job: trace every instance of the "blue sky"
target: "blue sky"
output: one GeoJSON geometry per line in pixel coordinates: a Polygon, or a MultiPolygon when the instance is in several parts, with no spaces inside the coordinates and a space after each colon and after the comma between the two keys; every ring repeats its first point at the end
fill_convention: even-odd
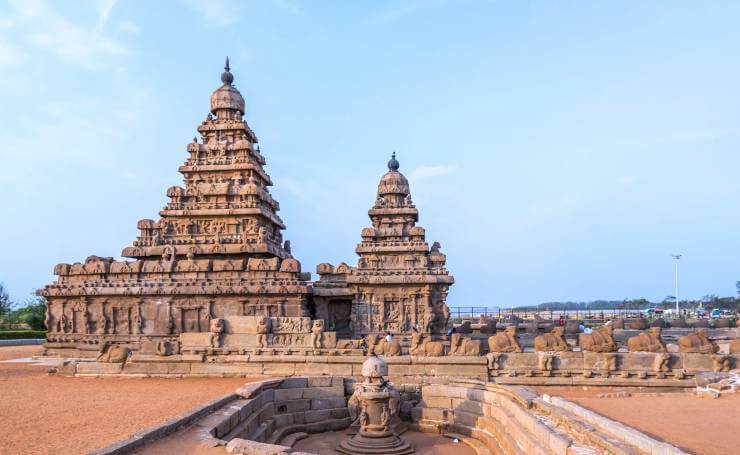
{"type": "Polygon", "coordinates": [[[673,293],[673,252],[681,252],[681,296],[732,295],[740,275],[740,128],[740,58],[740,2],[460,1],[349,2],[341,1],[122,1],[50,2],[17,0],[0,3],[0,195],[4,213],[0,218],[0,278],[17,301],[51,280],[55,263],[80,261],[89,255],[115,256],[136,237],[136,220],[155,217],[165,202],[165,188],[181,182],[177,168],[186,157],[186,145],[208,111],[209,95],[217,87],[224,57],[229,54],[236,84],[246,99],[248,121],[258,135],[295,254],[312,273],[319,262],[355,262],[354,249],[391,151],[396,150],[430,241],[440,241],[456,280],[448,301],[449,305],[508,306],[548,301],[637,298],[661,299],[673,293]]]}

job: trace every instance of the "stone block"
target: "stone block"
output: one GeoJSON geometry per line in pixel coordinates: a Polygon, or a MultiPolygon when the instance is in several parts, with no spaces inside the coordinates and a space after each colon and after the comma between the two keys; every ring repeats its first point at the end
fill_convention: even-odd
{"type": "Polygon", "coordinates": [[[485,414],[484,410],[485,404],[478,402],[464,399],[460,399],[454,398],[452,401],[452,409],[457,410],[463,411],[482,416],[485,414]]]}
{"type": "Polygon", "coordinates": [[[342,397],[326,397],[324,398],[310,399],[310,406],[311,410],[317,410],[337,408],[346,406],[346,400],[342,397]]]}
{"type": "Polygon", "coordinates": [[[280,385],[280,388],[284,389],[295,388],[306,388],[308,385],[308,381],[306,377],[294,377],[292,378],[288,378],[284,379],[280,385]]]}
{"type": "MultiPolygon", "coordinates": [[[[335,387],[310,387],[303,390],[302,398],[314,399],[314,398],[337,397],[344,397],[344,387],[337,386],[335,387]]],[[[328,379],[332,379],[329,376],[328,379]]],[[[311,382],[309,378],[309,384],[311,382]]]]}
{"type": "Polygon", "coordinates": [[[299,399],[301,400],[296,400],[284,402],[279,405],[281,406],[285,406],[285,410],[284,413],[296,413],[303,412],[307,411],[311,409],[311,400],[305,399],[299,399]]]}
{"type": "Polygon", "coordinates": [[[427,364],[425,367],[425,374],[435,376],[467,377],[475,377],[485,379],[488,377],[488,371],[486,365],[456,365],[434,364],[427,364]]]}
{"type": "Polygon", "coordinates": [[[309,423],[311,424],[306,424],[305,428],[307,433],[320,433],[324,432],[328,430],[328,422],[326,421],[317,421],[319,422],[309,423]]]}
{"type": "Polygon", "coordinates": [[[549,436],[548,442],[548,446],[551,452],[556,455],[567,455],[568,449],[571,445],[571,440],[564,436],[556,433],[552,431],[549,436]]]}
{"type": "Polygon", "coordinates": [[[233,348],[253,348],[259,346],[257,334],[235,333],[225,333],[223,336],[223,343],[224,347],[233,348]]]}
{"type": "Polygon", "coordinates": [[[330,409],[318,409],[316,410],[312,410],[305,412],[305,420],[306,424],[309,424],[330,419],[330,409]]]}
{"type": "Polygon", "coordinates": [[[713,371],[713,363],[710,354],[686,353],[679,354],[682,360],[683,369],[688,372],[705,371],[713,371]]]}
{"type": "Polygon", "coordinates": [[[452,409],[452,399],[448,397],[436,396],[423,396],[422,403],[425,408],[439,408],[452,409]]]}
{"type": "Polygon", "coordinates": [[[211,334],[208,332],[184,332],[186,333],[181,333],[179,337],[181,346],[183,350],[190,348],[207,348],[211,347],[211,334]]]}
{"type": "Polygon", "coordinates": [[[263,374],[270,376],[291,376],[295,374],[296,368],[296,363],[263,363],[263,374]]]}
{"type": "Polygon", "coordinates": [[[330,418],[335,419],[345,418],[349,416],[349,412],[347,408],[336,408],[334,409],[330,409],[330,418]]]}
{"type": "Polygon", "coordinates": [[[272,419],[274,415],[274,406],[268,404],[264,406],[260,412],[259,417],[259,423],[262,424],[272,419]]]}
{"type": "Polygon", "coordinates": [[[313,376],[318,375],[341,376],[352,376],[352,364],[338,364],[307,363],[303,364],[296,364],[295,375],[302,375],[313,376]]]}
{"type": "Polygon", "coordinates": [[[117,374],[121,373],[123,365],[122,363],[109,363],[87,362],[78,362],[76,366],[76,374],[117,374]]]}
{"type": "Polygon", "coordinates": [[[566,351],[557,353],[553,360],[553,369],[565,370],[580,371],[584,368],[583,352],[572,352],[566,351]]]}
{"type": "Polygon", "coordinates": [[[193,363],[191,366],[191,374],[198,375],[229,375],[262,374],[262,364],[236,364],[214,363],[193,363]]]}
{"type": "Polygon", "coordinates": [[[456,424],[463,425],[471,429],[477,427],[478,423],[478,415],[458,410],[453,410],[454,421],[456,424]]]}
{"type": "Polygon", "coordinates": [[[299,388],[293,388],[289,389],[276,389],[274,393],[274,398],[276,402],[281,402],[283,401],[299,399],[303,397],[303,393],[305,389],[299,388]]]}
{"type": "Polygon", "coordinates": [[[269,444],[238,438],[233,438],[226,446],[226,452],[236,455],[282,455],[291,452],[291,447],[269,444]]]}
{"type": "Polygon", "coordinates": [[[147,363],[129,363],[124,365],[123,372],[127,374],[169,374],[168,364],[145,362],[147,363]]]}
{"type": "Polygon", "coordinates": [[[190,374],[191,370],[191,363],[176,362],[167,363],[167,373],[173,375],[178,375],[180,374],[185,375],[190,374]]]}
{"type": "Polygon", "coordinates": [[[313,376],[307,378],[308,382],[308,387],[332,387],[332,377],[324,376],[313,376]]]}

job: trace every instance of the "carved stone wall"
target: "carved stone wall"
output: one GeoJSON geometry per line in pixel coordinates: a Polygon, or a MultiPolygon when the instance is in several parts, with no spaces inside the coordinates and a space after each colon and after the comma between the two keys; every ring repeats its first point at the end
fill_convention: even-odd
{"type": "Polygon", "coordinates": [[[210,112],[198,128],[199,137],[187,146],[188,157],[179,170],[183,175],[184,186],[171,187],[166,191],[170,201],[160,212],[158,221],[143,219],[138,222],[139,235],[132,245],[123,249],[122,255],[134,261],[121,261],[91,255],[84,263],[60,264],[55,267],[56,281],[38,292],[47,299],[46,321],[51,343],[129,343],[154,340],[169,341],[184,333],[210,333],[212,320],[234,315],[279,317],[306,317],[309,313],[309,275],[301,273],[300,263],[291,256],[290,243],[282,238],[283,222],[277,214],[279,205],[268,192],[271,180],[264,170],[265,160],[257,145],[257,138],[244,119],[245,102],[234,85],[227,60],[221,86],[212,95],[210,112]]]}
{"type": "Polygon", "coordinates": [[[440,245],[436,242],[430,247],[426,242],[424,229],[416,224],[419,214],[412,200],[408,182],[404,175],[398,172],[399,164],[394,155],[388,164],[389,171],[381,178],[375,203],[369,211],[372,226],[362,230],[362,242],[355,248],[359,258],[355,267],[342,263],[335,267],[329,264],[321,264],[316,268],[321,279],[314,284],[314,298],[317,314],[330,318],[333,312],[345,310],[334,303],[351,298],[350,330],[355,336],[388,331],[395,334],[408,334],[415,330],[424,333],[440,334],[446,331],[449,313],[446,301],[449,286],[454,283],[454,279],[445,268],[446,256],[440,252],[440,245]]]}

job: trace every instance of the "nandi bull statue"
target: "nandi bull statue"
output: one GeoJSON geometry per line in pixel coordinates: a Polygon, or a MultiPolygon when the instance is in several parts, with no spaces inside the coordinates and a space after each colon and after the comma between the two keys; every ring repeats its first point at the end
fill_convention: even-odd
{"type": "Polygon", "coordinates": [[[359,431],[351,438],[342,441],[336,450],[342,453],[352,455],[381,454],[399,455],[414,453],[414,447],[399,437],[400,432],[396,430],[399,421],[398,414],[400,407],[400,394],[393,386],[384,379],[388,372],[387,364],[375,355],[371,355],[362,365],[362,375],[366,381],[355,385],[355,390],[348,402],[349,414],[359,425],[359,431]]]}

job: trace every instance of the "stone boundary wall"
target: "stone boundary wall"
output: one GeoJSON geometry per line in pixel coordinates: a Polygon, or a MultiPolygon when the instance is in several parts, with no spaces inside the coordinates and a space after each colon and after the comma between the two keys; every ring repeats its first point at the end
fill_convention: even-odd
{"type": "Polygon", "coordinates": [[[246,384],[235,392],[198,407],[184,415],[146,430],[136,433],[131,437],[95,451],[90,455],[120,455],[128,453],[156,440],[169,435],[192,423],[197,429],[199,442],[206,446],[223,446],[232,441],[238,446],[252,446],[267,453],[280,453],[290,451],[290,447],[276,445],[287,436],[298,432],[315,433],[344,429],[351,423],[346,404],[344,379],[340,377],[296,377],[284,379],[269,379],[246,384]]]}
{"type": "MultiPolygon", "coordinates": [[[[399,356],[384,357],[389,369],[389,380],[397,384],[430,384],[450,377],[486,380],[500,384],[525,385],[676,387],[692,388],[696,386],[696,375],[702,372],[723,371],[740,365],[740,355],[722,355],[675,353],[662,353],[525,352],[521,353],[490,353],[485,356],[455,356],[433,357],[399,356]]],[[[361,367],[366,357],[359,356],[242,355],[207,356],[199,354],[162,356],[133,353],[125,363],[105,363],[83,359],[63,361],[58,370],[60,374],[74,376],[186,377],[321,376],[361,377],[361,367]]]]}
{"type": "MultiPolygon", "coordinates": [[[[623,443],[636,448],[647,454],[674,455],[686,455],[686,453],[673,445],[657,440],[631,427],[603,416],[597,413],[584,408],[575,403],[559,397],[544,396],[536,399],[537,409],[541,410],[545,409],[542,403],[548,403],[560,409],[558,411],[562,416],[572,422],[573,416],[605,433],[623,443]]],[[[589,431],[588,427],[583,430],[589,431]]]]}
{"type": "Polygon", "coordinates": [[[413,419],[422,430],[460,433],[480,441],[493,453],[519,454],[552,454],[567,455],[587,449],[601,453],[685,454],[674,446],[658,441],[624,425],[591,412],[561,398],[550,398],[544,401],[528,388],[515,386],[501,386],[474,380],[464,381],[452,381],[446,385],[425,385],[422,389],[422,400],[412,411],[413,419]]]}
{"type": "Polygon", "coordinates": [[[297,377],[278,380],[270,380],[247,384],[236,392],[243,398],[230,403],[226,407],[198,423],[207,429],[205,437],[210,437],[213,445],[222,445],[235,438],[271,444],[277,444],[285,437],[293,433],[317,433],[342,429],[348,427],[350,422],[345,396],[345,389],[343,377],[297,377]]]}

